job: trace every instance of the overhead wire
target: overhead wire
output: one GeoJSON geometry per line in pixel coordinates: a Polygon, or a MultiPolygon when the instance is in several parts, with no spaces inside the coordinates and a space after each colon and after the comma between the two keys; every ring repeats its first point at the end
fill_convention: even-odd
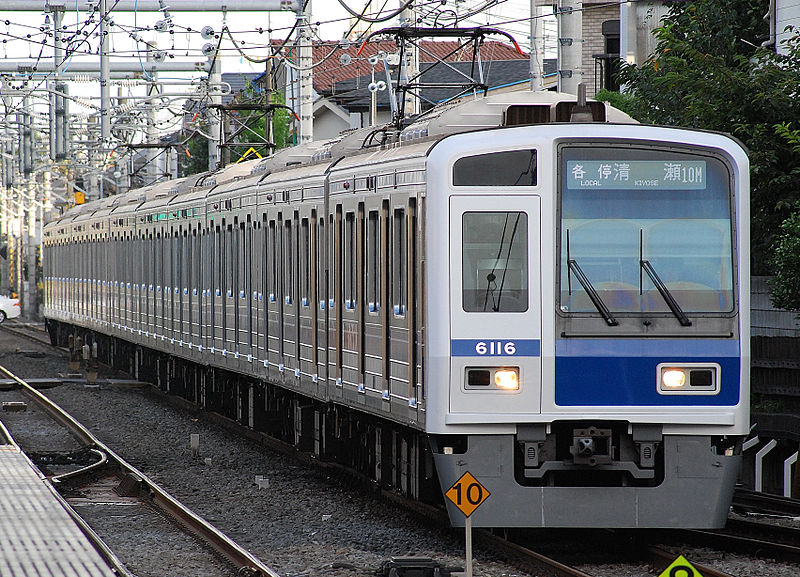
{"type": "MultiPolygon", "coordinates": [[[[94,18],[97,14],[97,7],[93,6],[91,11],[82,23],[79,18],[74,27],[74,33],[61,39],[62,43],[69,44],[62,62],[70,63],[75,55],[94,53],[90,42],[99,24],[94,18]]],[[[360,21],[371,24],[385,22],[396,16],[411,5],[412,1],[404,2],[401,7],[387,15],[383,13],[384,5],[376,14],[366,15],[370,5],[369,2],[361,13],[356,12],[342,0],[338,2],[350,14],[358,19],[349,29],[350,33],[360,21]]],[[[223,51],[228,51],[228,48],[222,46],[222,34],[228,37],[237,53],[250,62],[263,63],[269,58],[251,58],[241,47],[245,42],[237,42],[235,36],[251,33],[263,33],[263,29],[232,31],[230,27],[224,26],[214,58],[221,57],[223,51]]],[[[143,43],[152,48],[150,43],[139,35],[140,31],[149,30],[149,27],[140,27],[135,20],[133,28],[117,23],[112,23],[110,34],[123,33],[134,39],[137,44],[143,43]]],[[[297,19],[290,29],[287,40],[277,45],[263,45],[273,51],[272,56],[278,56],[290,68],[298,69],[300,68],[280,52],[290,45],[289,41],[298,24],[297,19]]],[[[11,34],[4,34],[8,38],[13,38],[17,41],[24,41],[31,45],[35,42],[40,45],[39,56],[36,61],[37,63],[42,59],[44,46],[50,46],[49,37],[46,33],[43,38],[34,33],[27,37],[17,37],[11,34]]],[[[505,0],[487,0],[478,7],[465,14],[458,14],[458,21],[462,22],[483,11],[488,8],[504,3],[505,0]]],[[[531,21],[531,17],[509,18],[495,21],[494,26],[503,26],[531,21]]],[[[331,58],[337,51],[337,43],[331,43],[331,49],[321,60],[311,65],[315,68],[331,58]]],[[[44,82],[46,78],[29,90],[33,91],[44,82]]],[[[190,31],[190,28],[184,28],[176,23],[175,28],[190,31]]],[[[622,2],[610,2],[601,6],[616,5],[622,2]]],[[[141,51],[137,50],[135,54],[141,62],[141,51]]],[[[595,8],[595,6],[589,6],[578,10],[587,10],[595,8]]],[[[78,1],[76,0],[76,14],[78,14],[78,1]]],[[[423,4],[441,4],[437,1],[423,4]]],[[[270,30],[286,29],[278,27],[270,30]]],[[[12,111],[20,108],[12,106],[12,111]]],[[[116,54],[124,54],[123,50],[116,54]]],[[[533,16],[538,19],[543,16],[533,16]]]]}

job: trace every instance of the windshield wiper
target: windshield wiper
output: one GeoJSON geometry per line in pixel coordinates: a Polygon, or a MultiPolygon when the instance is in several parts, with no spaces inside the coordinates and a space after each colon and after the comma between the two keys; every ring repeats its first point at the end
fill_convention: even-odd
{"type": "Polygon", "coordinates": [[[568,259],[568,266],[570,271],[575,274],[577,279],[589,297],[595,307],[609,326],[617,326],[619,323],[612,315],[610,311],[603,301],[590,281],[580,267],[575,259],[568,259]]]}
{"type": "Polygon", "coordinates": [[[649,260],[640,259],[640,266],[647,274],[674,315],[679,321],[682,326],[691,326],[692,323],[677,302],[672,294],[658,275],[649,260]]]}

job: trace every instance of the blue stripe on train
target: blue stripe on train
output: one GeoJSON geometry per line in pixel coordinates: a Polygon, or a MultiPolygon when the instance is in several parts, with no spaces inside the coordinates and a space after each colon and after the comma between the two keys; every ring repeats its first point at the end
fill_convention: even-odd
{"type": "Polygon", "coordinates": [[[556,341],[555,382],[555,399],[558,406],[731,406],[738,404],[740,396],[740,358],[739,341],[714,339],[659,340],[639,339],[565,339],[556,341]],[[721,389],[718,395],[659,395],[656,389],[656,370],[658,363],[684,363],[713,362],[721,366],[721,389]]]}

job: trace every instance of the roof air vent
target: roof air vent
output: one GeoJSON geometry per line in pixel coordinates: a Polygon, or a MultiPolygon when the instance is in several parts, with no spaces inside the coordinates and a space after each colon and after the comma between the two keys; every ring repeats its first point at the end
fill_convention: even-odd
{"type": "Polygon", "coordinates": [[[551,108],[549,104],[537,104],[533,105],[512,105],[507,108],[505,112],[503,126],[515,126],[537,124],[544,124],[550,122],[551,108]]]}

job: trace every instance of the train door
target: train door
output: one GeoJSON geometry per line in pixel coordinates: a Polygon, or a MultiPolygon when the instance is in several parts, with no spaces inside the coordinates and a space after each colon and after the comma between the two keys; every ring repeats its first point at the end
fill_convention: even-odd
{"type": "Polygon", "coordinates": [[[258,232],[258,239],[259,250],[257,259],[259,275],[258,302],[258,319],[256,331],[258,335],[258,351],[257,356],[263,362],[267,362],[268,357],[267,352],[267,338],[268,332],[267,319],[268,283],[269,279],[268,256],[268,240],[269,226],[266,214],[262,214],[260,226],[258,232]]]}
{"type": "MultiPolygon", "coordinates": [[[[315,299],[312,303],[316,312],[316,337],[315,341],[316,351],[316,366],[313,372],[318,375],[319,382],[327,384],[328,366],[328,341],[327,334],[329,293],[328,292],[328,277],[329,273],[328,260],[328,252],[329,240],[327,236],[326,217],[324,213],[316,215],[312,236],[313,240],[312,245],[313,261],[315,268],[314,274],[315,292],[315,299]]],[[[319,388],[320,393],[326,389],[322,384],[319,388]]]]}
{"type": "Polygon", "coordinates": [[[202,289],[203,285],[202,272],[204,268],[203,264],[207,262],[205,258],[202,243],[203,238],[202,231],[199,226],[191,231],[192,248],[190,261],[192,264],[189,287],[189,310],[190,344],[195,345],[202,344],[202,289]]]}
{"type": "Polygon", "coordinates": [[[212,346],[212,342],[211,338],[212,332],[211,292],[214,285],[212,280],[215,263],[214,254],[212,249],[214,242],[213,221],[203,226],[201,240],[202,263],[200,281],[198,286],[201,292],[200,305],[200,311],[198,322],[200,333],[200,346],[207,350],[212,346]]]}
{"type": "Polygon", "coordinates": [[[181,345],[192,341],[191,310],[192,299],[190,291],[194,260],[193,256],[192,237],[189,230],[181,227],[181,257],[180,280],[178,284],[180,307],[180,315],[179,336],[181,345]]]}
{"type": "Polygon", "coordinates": [[[222,332],[224,313],[222,293],[222,264],[224,260],[223,244],[224,234],[224,219],[222,223],[212,221],[211,241],[210,246],[212,253],[211,284],[209,308],[210,312],[209,322],[210,326],[210,344],[212,352],[222,351],[224,339],[222,332]]]}
{"type": "Polygon", "coordinates": [[[298,350],[297,332],[298,328],[298,305],[297,298],[298,272],[297,268],[298,224],[299,217],[297,211],[284,214],[283,227],[283,258],[282,263],[283,273],[282,296],[281,300],[283,328],[282,361],[286,370],[291,370],[295,377],[299,377],[298,350]]]}
{"type": "Polygon", "coordinates": [[[384,375],[389,375],[386,370],[387,356],[386,348],[388,331],[386,309],[386,301],[383,295],[386,277],[384,267],[386,263],[385,252],[387,245],[385,241],[386,231],[386,215],[388,211],[388,201],[373,197],[366,202],[364,218],[364,241],[363,256],[364,282],[361,315],[362,322],[361,341],[361,365],[365,387],[380,392],[383,400],[390,400],[390,389],[384,375]]]}
{"type": "Polygon", "coordinates": [[[361,304],[360,280],[362,267],[361,261],[362,251],[360,246],[362,239],[363,203],[359,203],[357,207],[352,205],[346,206],[344,210],[341,242],[342,270],[342,292],[341,305],[339,309],[341,332],[340,359],[341,375],[345,397],[356,398],[352,393],[356,387],[361,391],[365,390],[361,368],[360,342],[361,330],[359,312],[361,304]]]}
{"type": "Polygon", "coordinates": [[[450,411],[454,413],[541,413],[541,377],[540,200],[537,196],[507,195],[499,203],[497,197],[453,196],[450,200],[450,280],[451,369],[450,411]]]}
{"type": "Polygon", "coordinates": [[[244,355],[248,362],[252,360],[254,353],[254,336],[253,331],[255,311],[257,303],[254,293],[253,242],[255,224],[248,213],[244,227],[242,241],[243,249],[240,267],[241,274],[240,301],[242,305],[242,313],[240,319],[240,330],[242,334],[240,341],[240,354],[244,355]]]}
{"type": "Polygon", "coordinates": [[[337,204],[333,213],[329,214],[328,239],[328,299],[327,303],[328,319],[327,327],[328,331],[328,394],[330,399],[342,399],[342,334],[341,325],[342,317],[341,313],[342,305],[342,229],[343,213],[341,204],[337,204]]]}
{"type": "Polygon", "coordinates": [[[415,226],[414,212],[415,208],[407,194],[396,194],[389,203],[386,224],[389,245],[386,252],[388,262],[386,287],[388,336],[386,346],[388,361],[383,369],[388,376],[386,385],[389,396],[394,395],[411,400],[416,398],[413,322],[416,313],[414,309],[414,299],[409,297],[414,285],[414,268],[417,264],[414,252],[415,226]]]}
{"type": "Polygon", "coordinates": [[[166,263],[165,270],[165,328],[163,333],[170,343],[174,345],[174,340],[177,332],[176,321],[178,317],[177,300],[177,288],[179,274],[180,258],[179,248],[180,237],[179,232],[176,227],[169,227],[168,232],[167,241],[165,244],[168,255],[164,258],[166,263]]]}
{"type": "Polygon", "coordinates": [[[267,334],[269,373],[273,378],[279,378],[278,368],[282,363],[282,332],[283,328],[281,299],[282,299],[283,268],[282,263],[282,223],[281,212],[276,216],[271,214],[268,229],[268,254],[267,258],[268,274],[267,320],[268,324],[267,334]]]}
{"type": "Polygon", "coordinates": [[[314,267],[312,266],[313,242],[313,225],[316,211],[304,206],[299,218],[298,243],[297,251],[298,255],[298,281],[297,285],[298,295],[297,309],[298,319],[298,366],[302,379],[307,382],[316,371],[314,359],[316,350],[315,341],[315,329],[314,325],[315,309],[312,292],[313,284],[312,279],[314,267]]]}
{"type": "Polygon", "coordinates": [[[222,295],[223,325],[221,347],[225,354],[232,354],[236,350],[237,342],[236,328],[237,324],[238,298],[236,283],[238,275],[238,223],[235,219],[233,223],[227,223],[223,231],[222,269],[221,280],[223,284],[221,291],[222,295]]]}

